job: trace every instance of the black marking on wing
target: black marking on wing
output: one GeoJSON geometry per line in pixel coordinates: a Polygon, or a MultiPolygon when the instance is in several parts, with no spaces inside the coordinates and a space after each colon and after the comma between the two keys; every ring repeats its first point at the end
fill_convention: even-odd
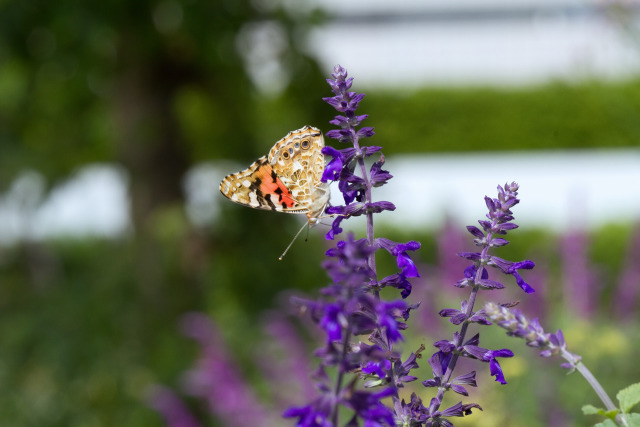
{"type": "MultiPolygon", "coordinates": [[[[283,190],[278,186],[274,191],[274,193],[278,195],[278,201],[281,205],[283,210],[288,208],[287,204],[283,200],[283,190]]],[[[273,183],[277,185],[278,179],[278,177],[276,173],[272,170],[270,175],[272,179],[273,183]]]]}
{"type": "Polygon", "coordinates": [[[262,179],[257,176],[254,181],[250,183],[249,190],[254,192],[256,196],[256,199],[260,207],[268,206],[269,209],[274,210],[277,208],[270,199],[270,197],[266,197],[261,189],[262,179]]]}

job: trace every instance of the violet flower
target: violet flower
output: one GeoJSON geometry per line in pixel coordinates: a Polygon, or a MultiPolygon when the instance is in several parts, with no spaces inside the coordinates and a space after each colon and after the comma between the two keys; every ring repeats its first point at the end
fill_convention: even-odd
{"type": "Polygon", "coordinates": [[[562,261],[562,278],[566,295],[565,300],[569,306],[568,307],[575,316],[580,316],[586,319],[592,318],[595,310],[594,301],[597,297],[597,290],[595,289],[597,281],[596,275],[588,258],[589,243],[587,233],[579,230],[570,230],[560,239],[559,255],[562,261]]]}
{"type": "Polygon", "coordinates": [[[149,402],[150,406],[163,416],[167,427],[200,427],[201,425],[193,414],[189,410],[185,403],[181,399],[172,389],[162,386],[154,386],[149,393],[149,402]]]}
{"type": "Polygon", "coordinates": [[[182,327],[185,334],[199,342],[201,349],[201,355],[196,367],[187,373],[185,385],[189,394],[206,399],[211,413],[216,415],[225,425],[247,426],[264,425],[271,425],[268,412],[257,399],[250,386],[244,381],[231,357],[225,352],[225,345],[216,328],[207,315],[197,313],[192,313],[185,316],[182,323],[182,327]]]}
{"type": "Polygon", "coordinates": [[[623,266],[618,281],[618,287],[614,298],[612,298],[612,304],[616,307],[612,310],[614,315],[621,320],[635,319],[637,315],[637,306],[636,302],[640,293],[640,286],[638,286],[638,279],[640,276],[640,263],[636,260],[640,259],[640,229],[637,225],[630,238],[629,245],[623,262],[623,266]]]}
{"type": "Polygon", "coordinates": [[[294,302],[303,306],[325,335],[325,345],[314,352],[320,359],[320,365],[314,377],[319,396],[306,405],[290,408],[284,413],[285,417],[296,418],[298,426],[338,426],[340,407],[350,408],[352,415],[345,425],[355,426],[362,422],[367,426],[394,426],[398,414],[380,402],[389,396],[394,403],[394,409],[403,411],[397,390],[405,383],[418,379],[408,373],[417,366],[415,353],[403,361],[394,346],[404,339],[402,332],[411,311],[417,307],[402,300],[386,301],[380,299],[379,292],[382,288],[390,286],[400,290],[403,299],[409,296],[411,288],[410,278],[420,277],[410,254],[420,248],[419,242],[396,243],[388,239],[374,237],[373,214],[396,210],[392,202],[373,200],[372,189],[386,184],[393,176],[383,169],[385,160],[383,154],[367,169],[364,159],[380,152],[381,147],[360,145],[362,139],[372,136],[374,132],[372,127],[358,127],[368,116],[355,113],[364,96],[350,90],[353,82],[343,67],[336,66],[328,82],[335,96],[323,99],[341,113],[330,122],[340,128],[328,131],[325,135],[349,146],[342,149],[325,146],[322,152],[331,158],[324,170],[322,181],[336,181],[346,204],[327,208],[326,213],[335,216],[326,238],[333,241],[342,231],[342,221],[358,216],[366,216],[366,237],[357,239],[351,234],[327,251],[327,260],[322,264],[334,283],[321,291],[323,299],[316,301],[299,299],[294,302]],[[398,272],[381,279],[377,276],[375,254],[382,248],[397,260],[398,272]],[[333,379],[327,373],[329,369],[337,371],[333,379]],[[364,389],[358,387],[359,379],[364,379],[364,389]]]}
{"type": "Polygon", "coordinates": [[[262,356],[257,359],[257,363],[266,380],[273,385],[269,400],[274,408],[284,408],[295,402],[302,396],[312,400],[315,395],[315,389],[307,374],[311,369],[309,364],[310,360],[307,349],[299,332],[289,317],[279,312],[273,312],[264,317],[261,321],[268,336],[267,342],[263,346],[262,356]]]}

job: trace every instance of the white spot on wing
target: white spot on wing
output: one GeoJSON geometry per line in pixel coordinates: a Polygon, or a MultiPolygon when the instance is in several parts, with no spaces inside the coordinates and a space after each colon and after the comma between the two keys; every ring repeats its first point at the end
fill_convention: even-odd
{"type": "Polygon", "coordinates": [[[284,210],[283,209],[276,199],[272,194],[267,194],[266,198],[267,198],[272,202],[275,207],[275,210],[280,212],[284,210]]]}
{"type": "Polygon", "coordinates": [[[256,193],[252,192],[250,192],[249,195],[249,205],[252,207],[257,207],[260,205],[258,201],[256,193]]]}

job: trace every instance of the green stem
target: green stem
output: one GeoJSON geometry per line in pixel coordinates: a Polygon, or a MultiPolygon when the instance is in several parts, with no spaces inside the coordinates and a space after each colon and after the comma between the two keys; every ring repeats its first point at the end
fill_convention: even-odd
{"type": "MultiPolygon", "coordinates": [[[[365,197],[366,203],[372,203],[372,196],[370,178],[363,157],[361,156],[357,159],[361,174],[362,177],[365,182],[365,197]]],[[[374,241],[373,212],[366,212],[367,234],[367,239],[370,246],[373,247],[375,242],[374,241]]],[[[373,272],[376,273],[375,251],[369,257],[369,265],[373,272]]],[[[355,134],[355,129],[354,131],[354,139],[353,144],[356,149],[360,150],[358,138],[355,134]]],[[[376,289],[375,295],[378,296],[378,290],[376,289]]]]}
{"type": "MultiPolygon", "coordinates": [[[[587,367],[572,354],[562,348],[562,357],[573,365],[576,369],[586,380],[591,386],[605,406],[608,411],[614,411],[618,409],[599,382],[587,367]]],[[[619,413],[616,417],[616,422],[621,426],[628,427],[627,421],[619,413]]]]}
{"type": "MultiPolygon", "coordinates": [[[[339,405],[337,404],[340,391],[342,387],[342,382],[344,377],[344,373],[343,366],[339,365],[338,374],[334,391],[335,398],[334,405],[331,417],[333,425],[336,426],[338,425],[339,405]]],[[[351,329],[349,328],[345,332],[343,342],[342,354],[341,361],[346,359],[347,350],[349,346],[349,342],[351,334],[351,329]]]]}

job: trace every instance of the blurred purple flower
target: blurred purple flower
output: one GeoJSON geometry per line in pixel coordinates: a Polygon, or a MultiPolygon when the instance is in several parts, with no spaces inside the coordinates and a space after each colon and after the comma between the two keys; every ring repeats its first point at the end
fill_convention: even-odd
{"type": "Polygon", "coordinates": [[[640,259],[640,227],[637,223],[634,230],[630,238],[626,252],[618,282],[618,287],[616,291],[615,297],[611,299],[611,303],[615,306],[612,312],[621,320],[628,321],[636,318],[639,309],[638,302],[638,296],[640,293],[640,264],[637,259],[640,259]]]}
{"type": "Polygon", "coordinates": [[[201,355],[196,367],[187,373],[185,385],[189,393],[207,400],[211,413],[216,415],[225,425],[245,426],[268,425],[268,413],[258,401],[254,395],[251,386],[245,382],[239,373],[235,364],[225,351],[226,345],[219,335],[210,318],[203,314],[197,313],[192,313],[183,317],[182,328],[185,335],[194,339],[200,343],[201,349],[201,355]]]}
{"type": "Polygon", "coordinates": [[[185,404],[170,388],[162,386],[155,386],[150,390],[148,400],[151,407],[163,416],[167,427],[200,427],[200,424],[185,404]]]}
{"type": "Polygon", "coordinates": [[[342,308],[337,304],[326,304],[324,307],[324,315],[318,325],[325,331],[329,342],[340,341],[342,337],[342,324],[347,323],[342,312],[342,308]]]}
{"type": "Polygon", "coordinates": [[[265,316],[262,321],[265,326],[265,330],[269,337],[261,357],[256,360],[267,381],[274,385],[273,392],[270,397],[270,401],[276,403],[279,409],[295,403],[302,395],[310,401],[315,395],[315,388],[308,377],[311,367],[307,349],[305,345],[305,341],[289,317],[286,316],[279,311],[274,311],[265,316]]]}
{"type": "Polygon", "coordinates": [[[588,257],[589,243],[587,233],[579,230],[569,230],[560,240],[559,254],[561,259],[562,271],[562,279],[565,284],[565,299],[572,313],[585,319],[591,318],[594,313],[594,298],[597,298],[598,289],[593,289],[597,282],[595,275],[588,257]]]}

